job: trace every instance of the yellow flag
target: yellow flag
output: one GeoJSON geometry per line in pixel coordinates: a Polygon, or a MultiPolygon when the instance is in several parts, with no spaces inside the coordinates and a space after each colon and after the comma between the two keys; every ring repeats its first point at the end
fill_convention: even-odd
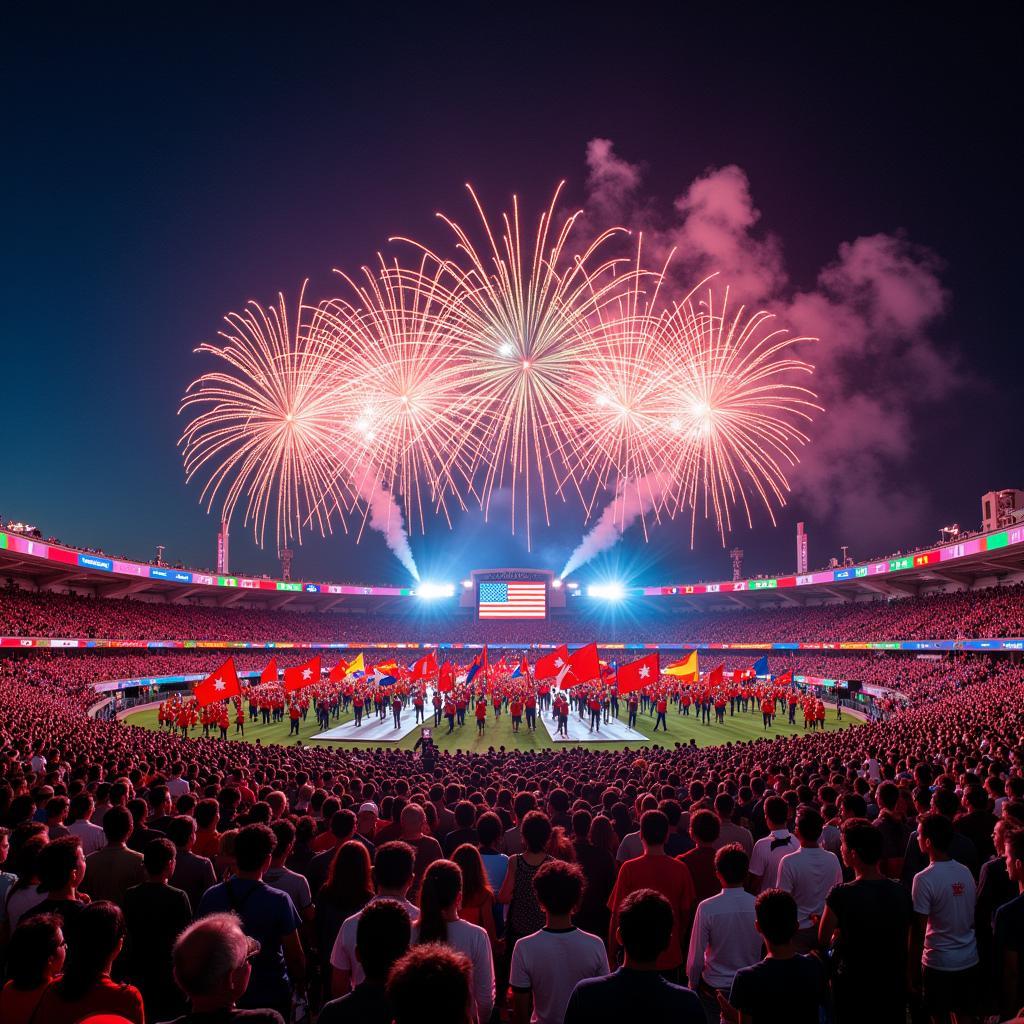
{"type": "Polygon", "coordinates": [[[697,652],[693,651],[688,654],[685,658],[662,669],[662,673],[666,675],[678,677],[690,681],[697,681],[699,674],[697,652]]]}
{"type": "Polygon", "coordinates": [[[349,676],[366,674],[362,652],[349,664],[346,675],[349,676]]]}

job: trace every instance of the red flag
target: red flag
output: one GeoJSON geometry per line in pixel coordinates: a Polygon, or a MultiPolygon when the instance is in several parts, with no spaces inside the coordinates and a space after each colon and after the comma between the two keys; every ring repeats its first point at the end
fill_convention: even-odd
{"type": "Polygon", "coordinates": [[[619,693],[624,694],[640,689],[644,686],[658,681],[660,673],[660,665],[659,656],[656,652],[619,667],[617,677],[619,693]]]}
{"type": "Polygon", "coordinates": [[[566,665],[558,675],[557,680],[560,687],[564,689],[600,678],[600,667],[596,643],[592,643],[578,649],[571,654],[566,665]]]}
{"type": "Polygon", "coordinates": [[[450,662],[445,661],[440,668],[439,672],[438,689],[439,692],[450,692],[454,690],[455,676],[454,666],[450,662]]]}
{"type": "Polygon", "coordinates": [[[275,656],[262,671],[260,677],[260,683],[263,684],[276,682],[278,677],[278,670],[275,656]]]}
{"type": "Polygon", "coordinates": [[[786,686],[791,686],[793,682],[793,673],[791,669],[777,677],[774,680],[775,685],[786,686]]]}
{"type": "Polygon", "coordinates": [[[706,681],[708,685],[713,687],[722,685],[724,681],[724,662],[711,670],[707,677],[706,681]]]}
{"type": "Polygon", "coordinates": [[[331,683],[339,683],[344,681],[348,670],[348,666],[344,659],[340,659],[334,667],[329,671],[328,678],[331,683]]]}
{"type": "Polygon", "coordinates": [[[241,687],[233,661],[233,657],[229,657],[221,667],[195,686],[193,693],[197,702],[202,707],[241,695],[241,687]]]}
{"type": "Polygon", "coordinates": [[[430,652],[429,654],[415,662],[411,671],[411,678],[415,680],[425,680],[434,676],[438,671],[438,667],[434,653],[430,652]]]}
{"type": "Polygon", "coordinates": [[[317,655],[306,663],[297,667],[286,669],[284,673],[284,691],[291,693],[320,682],[321,676],[321,657],[317,655]]]}
{"type": "Polygon", "coordinates": [[[732,680],[734,685],[742,683],[744,675],[744,671],[739,669],[734,669],[732,675],[732,680]]]}
{"type": "Polygon", "coordinates": [[[569,657],[567,646],[563,644],[553,652],[541,658],[536,662],[534,670],[534,678],[540,680],[552,678],[558,675],[568,661],[569,657]]]}

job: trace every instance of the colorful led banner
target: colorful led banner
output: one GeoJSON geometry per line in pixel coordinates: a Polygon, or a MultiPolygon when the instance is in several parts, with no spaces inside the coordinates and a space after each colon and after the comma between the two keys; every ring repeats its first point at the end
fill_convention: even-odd
{"type": "MultiPolygon", "coordinates": [[[[183,585],[234,588],[265,591],[357,596],[414,597],[416,588],[345,585],[302,581],[298,582],[211,574],[131,562],[31,539],[22,535],[0,531],[0,549],[48,561],[115,575],[149,579],[159,582],[183,585]]],[[[986,552],[1024,544],[1024,525],[938,547],[934,549],[844,568],[776,578],[769,577],[735,581],[628,588],[626,594],[649,596],[692,595],[762,591],[835,583],[896,573],[953,561],[986,552]]]]}
{"type": "MultiPolygon", "coordinates": [[[[81,638],[0,637],[0,649],[193,650],[449,650],[481,650],[483,643],[366,641],[332,642],[284,641],[263,642],[220,640],[136,640],[81,638]]],[[[1011,652],[1024,650],[1024,638],[995,638],[988,639],[816,642],[711,642],[705,641],[652,643],[596,642],[601,650],[704,651],[852,652],[863,651],[941,652],[970,651],[1011,652]]],[[[559,643],[513,643],[487,642],[488,649],[525,651],[558,649],[559,643]]],[[[569,644],[570,650],[584,645],[569,644]]]]}

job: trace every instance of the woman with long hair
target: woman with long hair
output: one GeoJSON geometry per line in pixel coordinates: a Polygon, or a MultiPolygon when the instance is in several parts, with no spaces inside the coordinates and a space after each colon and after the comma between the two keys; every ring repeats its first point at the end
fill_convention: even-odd
{"type": "Polygon", "coordinates": [[[9,979],[0,992],[0,1020],[7,1024],[29,1024],[43,993],[51,981],[61,974],[65,958],[66,946],[59,916],[55,914],[39,914],[23,922],[14,932],[7,950],[7,972],[9,979]]]}
{"type": "Polygon", "coordinates": [[[472,983],[474,992],[476,1020],[481,1024],[486,1024],[494,1008],[495,984],[493,958],[490,938],[484,928],[459,918],[463,894],[463,876],[459,865],[452,861],[442,859],[432,863],[425,872],[420,891],[420,917],[413,929],[412,944],[442,943],[467,956],[472,964],[472,983]]]}
{"type": "Polygon", "coordinates": [[[370,859],[366,846],[361,842],[350,840],[337,847],[330,863],[327,878],[315,896],[315,922],[325,1000],[331,997],[330,985],[332,973],[330,955],[343,921],[362,910],[373,897],[370,859]]]}
{"type": "Polygon", "coordinates": [[[67,953],[63,975],[48,986],[38,1004],[34,1019],[47,1024],[74,1024],[89,1016],[100,1014],[119,1015],[134,1024],[145,1024],[143,1001],[140,991],[132,985],[120,985],[110,979],[111,970],[124,945],[125,927],[123,915],[116,905],[107,901],[98,901],[82,909],[69,928],[67,953]]]}
{"type": "Polygon", "coordinates": [[[459,915],[461,919],[484,928],[487,933],[493,948],[497,943],[496,923],[493,910],[494,906],[494,895],[487,877],[479,850],[467,842],[456,848],[452,855],[452,861],[458,865],[462,873],[462,899],[459,915]]]}

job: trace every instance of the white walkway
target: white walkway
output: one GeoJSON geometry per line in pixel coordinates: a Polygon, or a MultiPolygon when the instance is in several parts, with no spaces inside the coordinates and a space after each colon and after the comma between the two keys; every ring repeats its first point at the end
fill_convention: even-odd
{"type": "MultiPolygon", "coordinates": [[[[421,726],[415,723],[415,711],[411,706],[403,710],[400,729],[395,730],[390,709],[385,720],[363,714],[363,724],[357,728],[353,718],[343,724],[321,733],[314,735],[312,739],[345,742],[396,743],[421,726]]],[[[433,725],[432,709],[428,719],[428,724],[433,725]]]]}
{"type": "Polygon", "coordinates": [[[622,722],[612,717],[607,725],[602,722],[600,731],[589,731],[589,716],[581,720],[577,712],[571,709],[567,724],[568,736],[560,736],[556,734],[557,722],[553,720],[549,712],[539,715],[547,732],[553,742],[593,743],[598,742],[647,742],[647,737],[627,726],[622,722]]]}

